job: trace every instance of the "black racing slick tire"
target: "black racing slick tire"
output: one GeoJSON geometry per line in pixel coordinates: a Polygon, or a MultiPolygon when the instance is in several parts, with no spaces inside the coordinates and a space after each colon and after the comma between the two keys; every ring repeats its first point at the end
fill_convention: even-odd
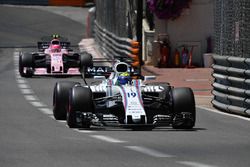
{"type": "Polygon", "coordinates": [[[72,88],[70,92],[69,105],[67,115],[67,125],[71,128],[90,128],[91,123],[90,122],[89,118],[86,117],[86,119],[83,114],[84,112],[86,116],[87,115],[92,114],[94,111],[94,106],[92,96],[92,92],[90,88],[88,88],[80,86],[76,86],[72,88]],[[77,120],[80,120],[80,122],[78,121],[77,123],[77,120]],[[79,119],[77,118],[78,116],[79,118],[79,119]]]}
{"type": "Polygon", "coordinates": [[[174,114],[172,126],[175,129],[192,129],[195,125],[196,118],[196,114],[195,101],[193,92],[191,88],[173,88],[172,91],[172,98],[173,98],[172,102],[173,112],[174,114]]]}
{"type": "Polygon", "coordinates": [[[91,54],[86,52],[85,52],[81,54],[80,55],[80,63],[81,67],[86,67],[94,65],[93,64],[93,58],[91,54]]]}
{"type": "Polygon", "coordinates": [[[80,53],[79,59],[80,57],[80,71],[84,74],[86,71],[88,66],[89,67],[93,66],[93,59],[92,55],[86,52],[85,52],[81,54],[80,53]]]}
{"type": "Polygon", "coordinates": [[[24,54],[20,54],[19,57],[19,74],[23,77],[32,77],[33,74],[32,69],[34,65],[33,55],[29,53],[22,53],[24,54]],[[27,67],[27,71],[25,72],[24,73],[24,68],[27,67]]]}
{"type": "Polygon", "coordinates": [[[68,107],[69,95],[70,89],[76,85],[80,84],[81,83],[67,81],[63,81],[61,82],[57,82],[55,85],[53,95],[53,114],[55,119],[58,120],[66,120],[67,108],[68,107]]]}

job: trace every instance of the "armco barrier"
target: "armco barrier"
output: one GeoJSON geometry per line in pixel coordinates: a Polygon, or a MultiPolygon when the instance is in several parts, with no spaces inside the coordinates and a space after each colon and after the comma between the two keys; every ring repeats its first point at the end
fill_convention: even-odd
{"type": "Polygon", "coordinates": [[[123,38],[119,37],[114,34],[103,28],[96,22],[95,23],[95,39],[102,52],[106,57],[118,59],[124,59],[122,60],[132,62],[133,60],[135,64],[135,60],[136,62],[138,58],[139,48],[138,50],[139,44],[137,41],[132,40],[128,38],[123,38]]]}
{"type": "Polygon", "coordinates": [[[231,113],[247,116],[250,117],[250,69],[250,58],[242,58],[229,56],[225,56],[213,55],[214,63],[212,67],[214,71],[212,75],[214,78],[213,89],[212,93],[214,96],[212,103],[215,107],[228,112],[231,113]]]}

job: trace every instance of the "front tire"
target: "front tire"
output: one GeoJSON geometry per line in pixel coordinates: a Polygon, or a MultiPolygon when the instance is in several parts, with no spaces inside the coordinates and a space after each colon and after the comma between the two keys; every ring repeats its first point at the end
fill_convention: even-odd
{"type": "Polygon", "coordinates": [[[80,62],[80,68],[81,74],[82,72],[85,76],[85,74],[88,66],[89,67],[93,66],[93,59],[92,55],[86,52],[85,52],[79,55],[81,56],[79,56],[80,62]]]}
{"type": "Polygon", "coordinates": [[[33,55],[28,53],[23,53],[25,54],[20,54],[19,57],[19,72],[20,76],[25,77],[27,78],[32,77],[33,73],[32,69],[33,67],[33,55]],[[26,72],[24,72],[24,68],[26,67],[27,68],[26,72]]]}
{"type": "Polygon", "coordinates": [[[67,123],[70,128],[80,128],[78,127],[86,128],[90,128],[90,121],[88,118],[84,118],[82,114],[85,113],[87,113],[84,115],[92,114],[94,110],[94,106],[92,96],[92,92],[90,88],[86,88],[81,86],[75,86],[77,87],[73,87],[70,93],[69,104],[67,115],[67,123]],[[79,120],[78,118],[79,115],[79,120]]]}
{"type": "Polygon", "coordinates": [[[193,92],[191,88],[173,88],[172,91],[172,97],[173,99],[172,104],[174,116],[172,126],[175,129],[190,129],[194,127],[195,126],[196,116],[195,101],[193,92]]]}
{"type": "Polygon", "coordinates": [[[77,85],[81,83],[73,82],[67,81],[69,82],[64,81],[62,82],[57,82],[54,88],[53,99],[53,114],[55,119],[58,120],[66,120],[67,106],[68,108],[69,93],[70,89],[75,85],[77,85]]]}

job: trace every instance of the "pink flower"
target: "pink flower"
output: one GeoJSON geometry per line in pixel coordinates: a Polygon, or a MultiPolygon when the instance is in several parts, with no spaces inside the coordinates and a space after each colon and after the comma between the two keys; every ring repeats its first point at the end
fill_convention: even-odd
{"type": "Polygon", "coordinates": [[[188,8],[191,1],[192,0],[147,0],[147,3],[150,11],[156,15],[159,19],[175,19],[180,16],[184,8],[188,8]]]}

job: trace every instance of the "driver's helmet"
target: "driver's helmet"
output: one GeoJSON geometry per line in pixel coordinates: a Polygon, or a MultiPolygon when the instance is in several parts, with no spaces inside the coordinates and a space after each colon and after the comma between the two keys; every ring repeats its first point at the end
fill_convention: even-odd
{"type": "Polygon", "coordinates": [[[58,39],[55,39],[51,40],[51,45],[60,45],[60,41],[58,39]]]}
{"type": "Polygon", "coordinates": [[[127,72],[122,72],[124,73],[120,73],[118,77],[118,81],[117,79],[119,85],[123,85],[128,84],[131,80],[130,74],[127,72]]]}
{"type": "Polygon", "coordinates": [[[57,44],[55,44],[51,46],[51,52],[60,52],[61,50],[61,46],[57,44]]]}

